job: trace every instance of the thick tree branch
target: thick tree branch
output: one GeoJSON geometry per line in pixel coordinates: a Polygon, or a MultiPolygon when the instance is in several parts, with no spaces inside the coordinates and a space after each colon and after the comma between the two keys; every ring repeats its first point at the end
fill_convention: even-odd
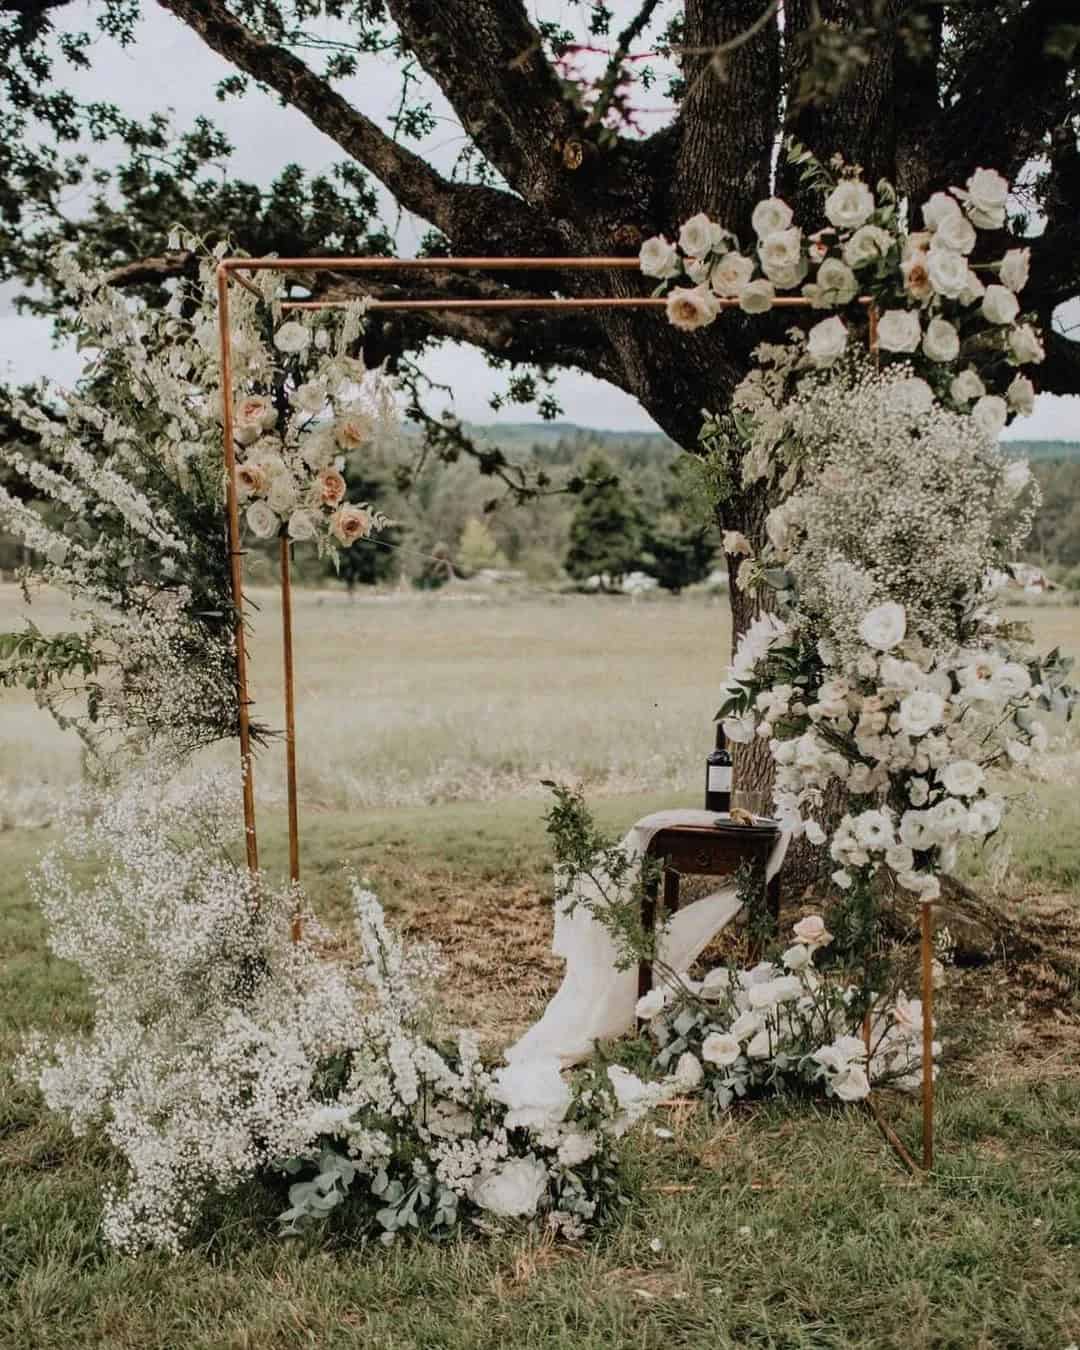
{"type": "Polygon", "coordinates": [[[198,269],[198,256],[190,250],[177,250],[154,256],[142,258],[114,269],[106,274],[105,279],[107,283],[120,289],[143,284],[158,284],[177,277],[195,277],[198,269]]]}
{"type": "Polygon", "coordinates": [[[510,195],[489,188],[451,183],[415,154],[392,139],[286,48],[267,42],[234,17],[220,0],[157,0],[194,30],[210,48],[241,70],[278,93],[351,156],[378,177],[405,209],[429,221],[451,237],[481,208],[489,216],[497,211],[520,220],[521,207],[510,195]]]}
{"type": "Polygon", "coordinates": [[[566,97],[557,76],[544,55],[539,35],[520,0],[388,0],[388,7],[405,43],[452,104],[467,134],[514,189],[533,205],[553,206],[565,196],[567,175],[574,172],[577,151],[566,147],[580,145],[585,117],[566,97]]]}

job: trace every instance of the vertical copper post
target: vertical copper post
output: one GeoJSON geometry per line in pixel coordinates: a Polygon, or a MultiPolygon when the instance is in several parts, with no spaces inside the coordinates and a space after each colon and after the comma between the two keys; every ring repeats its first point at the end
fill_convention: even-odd
{"type": "MultiPolygon", "coordinates": [[[[280,568],[285,700],[287,789],[290,879],[295,883],[299,881],[299,847],[295,724],[295,699],[290,562],[290,540],[284,532],[280,537],[280,568]]],[[[291,931],[294,943],[299,940],[301,933],[300,913],[294,913],[291,931]]]]}
{"type": "Polygon", "coordinates": [[[258,871],[258,861],[249,714],[249,697],[243,611],[243,584],[233,427],[233,400],[228,270],[220,265],[217,271],[221,365],[221,389],[228,545],[230,558],[230,574],[235,624],[235,649],[239,734],[242,771],[246,855],[248,867],[253,873],[258,871]]]}
{"type": "Polygon", "coordinates": [[[933,1167],[934,1133],[933,1012],[933,976],[931,903],[922,903],[921,909],[922,1005],[923,1028],[922,1043],[922,1055],[923,1167],[928,1171],[933,1167]]]}

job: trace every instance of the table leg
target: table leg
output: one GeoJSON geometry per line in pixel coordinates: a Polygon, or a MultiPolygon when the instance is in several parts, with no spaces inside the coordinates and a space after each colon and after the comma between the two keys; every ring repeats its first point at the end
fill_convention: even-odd
{"type": "MultiPolygon", "coordinates": [[[[641,916],[643,932],[650,933],[655,931],[656,910],[659,891],[659,881],[654,877],[647,882],[643,888],[641,916]]],[[[638,982],[638,996],[643,996],[651,990],[653,982],[652,960],[643,958],[639,961],[638,982]]]]}

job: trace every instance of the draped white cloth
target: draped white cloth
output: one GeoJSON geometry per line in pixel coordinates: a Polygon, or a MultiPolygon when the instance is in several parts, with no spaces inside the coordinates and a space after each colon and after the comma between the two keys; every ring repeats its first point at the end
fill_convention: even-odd
{"type": "MultiPolygon", "coordinates": [[[[638,966],[624,971],[616,970],[616,949],[611,937],[585,904],[578,904],[572,914],[567,912],[576,897],[595,900],[599,897],[589,883],[578,883],[573,896],[568,896],[556,910],[552,951],[566,960],[565,978],[538,1022],[504,1053],[509,1062],[556,1059],[565,1067],[589,1056],[595,1041],[619,1036],[633,1027],[638,990],[638,966]]],[[[661,943],[660,956],[677,971],[684,972],[714,936],[740,909],[733,882],[722,888],[680,909],[669,921],[661,943]]],[[[637,821],[620,844],[633,861],[642,858],[656,832],[675,826],[713,826],[716,813],[690,809],[659,811],[637,821]]],[[[771,880],[782,864],[791,835],[782,830],[768,860],[765,879],[771,880]]]]}

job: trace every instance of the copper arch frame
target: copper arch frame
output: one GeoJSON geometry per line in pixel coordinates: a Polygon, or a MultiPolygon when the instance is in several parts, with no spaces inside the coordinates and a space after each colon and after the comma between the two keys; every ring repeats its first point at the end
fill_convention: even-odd
{"type": "MultiPolygon", "coordinates": [[[[229,291],[231,277],[250,291],[256,290],[243,274],[255,271],[297,272],[484,271],[640,271],[638,258],[596,256],[571,258],[461,257],[408,259],[395,257],[223,258],[217,268],[227,526],[231,585],[235,619],[235,651],[246,853],[249,870],[258,872],[258,862],[243,603],[243,573],[233,428],[233,393],[229,291]]],[[[372,312],[521,311],[620,309],[665,309],[666,298],[650,296],[505,298],[469,299],[371,300],[366,307],[372,312]]],[[[280,535],[280,565],[286,729],[286,761],[290,880],[299,883],[299,824],[296,770],[295,703],[289,539],[280,535]]],[[[922,1058],[922,1167],[932,1168],[934,1139],[932,902],[921,902],[920,912],[921,984],[923,1015],[922,1058]]],[[[872,1098],[868,1100],[878,1124],[904,1162],[915,1171],[913,1159],[882,1116],[872,1098]]],[[[282,309],[341,309],[353,301],[339,300],[285,301],[282,309]]],[[[877,354],[877,313],[870,299],[860,298],[869,311],[869,350],[877,354]]],[[[774,307],[809,308],[812,302],[801,296],[782,296],[774,298],[774,307]]],[[[739,308],[738,298],[717,298],[718,308],[739,308]]],[[[292,926],[293,941],[300,940],[300,918],[295,915],[292,926]]],[[[863,1032],[869,1050],[868,1021],[863,1032]]]]}

